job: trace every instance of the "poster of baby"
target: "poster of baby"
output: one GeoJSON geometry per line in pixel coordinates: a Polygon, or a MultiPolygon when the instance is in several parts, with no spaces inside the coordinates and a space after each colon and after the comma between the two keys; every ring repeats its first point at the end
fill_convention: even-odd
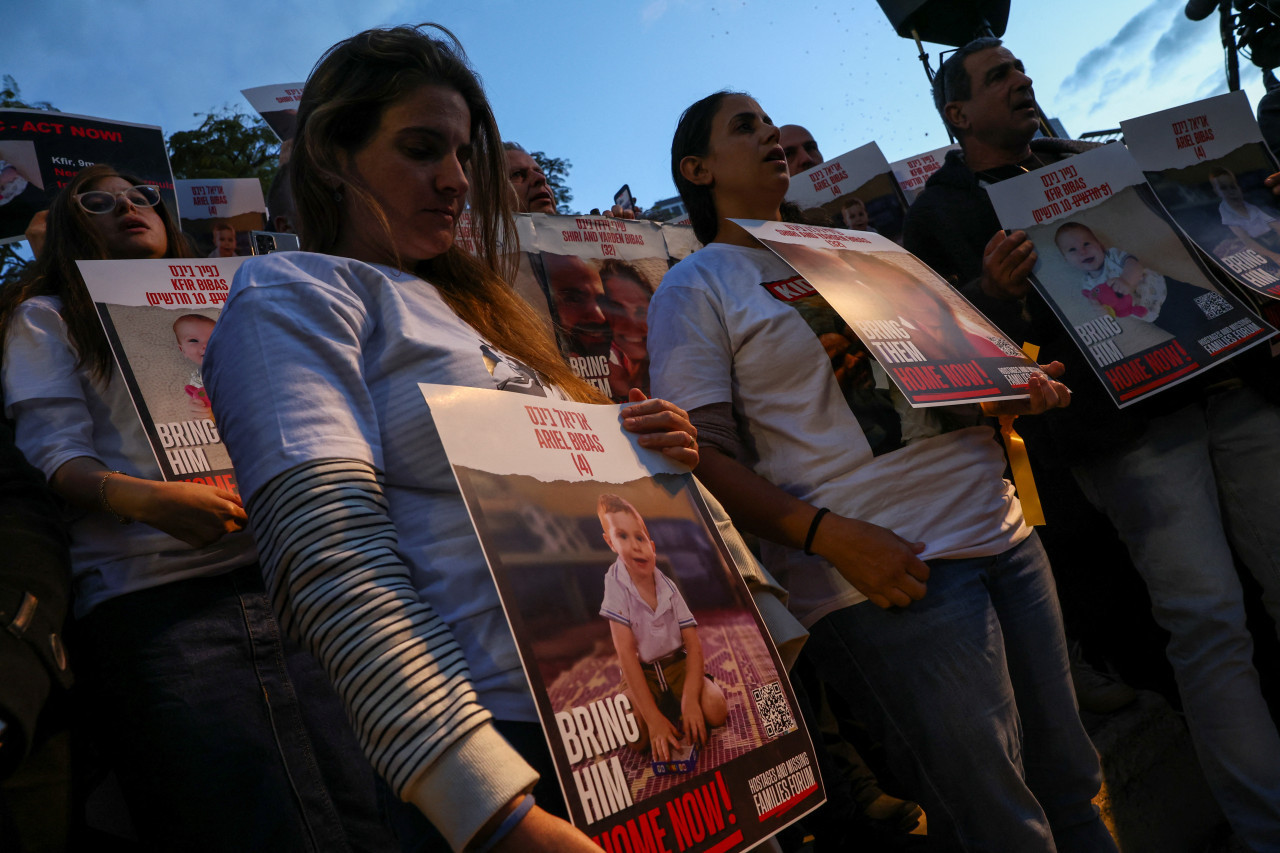
{"type": "Polygon", "coordinates": [[[221,440],[201,374],[206,346],[226,298],[232,277],[245,258],[106,260],[77,262],[109,341],[118,368],[151,445],[163,480],[199,482],[235,492],[237,485],[229,456],[221,440]]]}
{"type": "Polygon", "coordinates": [[[1025,230],[1039,257],[1031,281],[1066,327],[1115,402],[1121,408],[1187,380],[1271,337],[1276,331],[1249,310],[1239,298],[1215,284],[1212,273],[1160,203],[1132,156],[1121,145],[1107,145],[987,188],[1003,227],[1025,230]]]}

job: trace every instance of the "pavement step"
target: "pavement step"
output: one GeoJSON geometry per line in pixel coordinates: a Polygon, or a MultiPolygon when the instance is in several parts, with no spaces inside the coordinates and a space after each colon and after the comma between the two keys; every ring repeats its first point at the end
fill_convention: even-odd
{"type": "Polygon", "coordinates": [[[1086,719],[1094,743],[1100,754],[1105,783],[1097,801],[1103,818],[1123,853],[1201,853],[1231,850],[1223,836],[1224,817],[1211,794],[1193,750],[1184,719],[1159,695],[1145,690],[1133,704],[1104,718],[1086,719]]]}

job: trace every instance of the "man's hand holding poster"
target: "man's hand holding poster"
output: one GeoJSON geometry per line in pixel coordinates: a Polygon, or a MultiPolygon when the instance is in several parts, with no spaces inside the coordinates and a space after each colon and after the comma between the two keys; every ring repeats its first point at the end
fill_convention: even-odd
{"type": "Polygon", "coordinates": [[[204,351],[224,303],[232,277],[244,258],[201,259],[160,259],[80,261],[76,262],[104,327],[118,367],[153,449],[163,480],[199,482],[236,492],[235,473],[214,421],[201,373],[204,351]]]}
{"type": "Polygon", "coordinates": [[[1038,261],[1031,280],[1069,331],[1119,408],[1126,406],[1194,376],[1270,337],[1275,331],[1246,308],[1238,298],[1216,286],[1210,272],[1168,216],[1129,153],[1120,145],[1109,145],[987,188],[1001,222],[1007,230],[1023,229],[1037,249],[1038,261]]]}
{"type": "Polygon", "coordinates": [[[678,853],[745,851],[817,806],[824,797],[811,743],[801,721],[784,668],[690,474],[667,456],[642,448],[620,423],[619,409],[472,389],[421,385],[497,585],[552,753],[573,822],[607,851],[666,850],[678,853]]]}

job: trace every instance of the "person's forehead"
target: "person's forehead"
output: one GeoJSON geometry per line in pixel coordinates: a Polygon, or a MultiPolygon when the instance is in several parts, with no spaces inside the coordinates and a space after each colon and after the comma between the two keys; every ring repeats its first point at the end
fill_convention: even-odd
{"type": "Polygon", "coordinates": [[[642,286],[627,275],[615,274],[601,279],[605,289],[615,300],[623,301],[629,298],[638,299],[648,295],[642,286]]]}
{"type": "Polygon", "coordinates": [[[717,111],[718,120],[726,123],[731,122],[734,117],[742,114],[765,115],[764,111],[755,99],[747,95],[733,94],[724,98],[717,111]]]}
{"type": "Polygon", "coordinates": [[[800,146],[814,142],[812,135],[805,128],[798,126],[787,126],[781,130],[781,142],[785,147],[800,146]]]}
{"type": "Polygon", "coordinates": [[[112,175],[100,178],[92,182],[86,189],[91,190],[102,190],[113,191],[121,189],[127,189],[132,186],[128,181],[121,177],[112,175]]]}
{"type": "Polygon", "coordinates": [[[988,72],[997,67],[1005,64],[1022,65],[1021,61],[1007,48],[1002,45],[996,47],[984,49],[965,58],[964,66],[969,73],[971,82],[974,87],[981,87],[988,72]]]}
{"type": "Polygon", "coordinates": [[[603,292],[603,286],[598,273],[587,264],[583,263],[580,266],[576,264],[568,265],[556,272],[552,285],[558,290],[590,290],[603,292]]]}
{"type": "Polygon", "coordinates": [[[514,149],[507,149],[505,153],[509,169],[524,169],[537,168],[537,163],[530,155],[525,152],[514,149]]]}

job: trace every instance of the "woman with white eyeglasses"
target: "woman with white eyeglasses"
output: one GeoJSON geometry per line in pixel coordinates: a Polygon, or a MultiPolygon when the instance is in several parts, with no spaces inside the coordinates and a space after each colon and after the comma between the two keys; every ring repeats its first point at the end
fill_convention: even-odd
{"type": "Polygon", "coordinates": [[[203,484],[163,481],[75,263],[79,260],[184,257],[189,249],[156,189],[101,163],[79,172],[51,203],[45,246],[19,282],[0,291],[0,337],[5,415],[14,420],[18,445],[65,501],[72,546],[75,595],[71,656],[88,730],[117,772],[139,837],[147,849],[397,850],[379,816],[372,771],[364,759],[327,679],[308,655],[282,639],[266,598],[239,495],[203,484]]]}

